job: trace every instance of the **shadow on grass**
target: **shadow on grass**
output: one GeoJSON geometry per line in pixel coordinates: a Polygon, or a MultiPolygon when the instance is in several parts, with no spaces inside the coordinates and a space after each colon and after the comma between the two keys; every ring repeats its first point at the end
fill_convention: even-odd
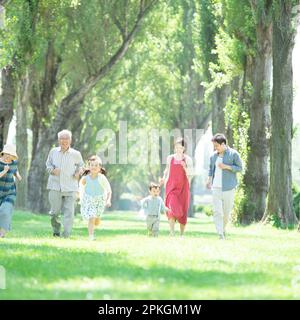
{"type": "MultiPolygon", "coordinates": [[[[176,268],[151,262],[147,268],[142,267],[129,261],[124,253],[107,253],[82,250],[60,248],[44,245],[33,245],[4,243],[2,249],[11,252],[1,263],[6,269],[9,276],[10,272],[16,278],[23,279],[26,283],[26,279],[35,278],[41,285],[63,281],[70,281],[80,278],[89,279],[102,278],[132,282],[133,286],[136,281],[148,283],[152,281],[154,285],[161,286],[167,288],[173,285],[178,286],[178,291],[182,285],[196,289],[210,289],[217,290],[229,286],[251,285],[255,282],[265,283],[269,280],[269,276],[261,272],[235,272],[225,272],[219,270],[221,264],[225,262],[218,260],[218,270],[203,271],[194,269],[180,269],[180,265],[176,268]],[[163,279],[163,283],[159,283],[157,279],[163,279]],[[16,255],[14,255],[15,248],[17,251],[16,255]]],[[[124,291],[119,293],[123,298],[128,297],[128,293],[124,291]]],[[[16,290],[15,298],[26,298],[19,296],[17,288],[13,288],[16,290]]],[[[83,288],[78,288],[78,294],[84,292],[83,288]]],[[[65,288],[60,291],[69,291],[65,288]]],[[[138,299],[138,294],[134,296],[138,299]]],[[[228,261],[226,265],[228,269],[228,261]]],[[[26,288],[30,292],[30,288],[26,288]]]]}
{"type": "MultiPolygon", "coordinates": [[[[147,235],[146,222],[133,214],[116,212],[118,213],[104,214],[103,220],[104,228],[100,226],[100,228],[96,229],[96,235],[103,237],[127,235],[147,235]],[[115,229],[114,222],[120,222],[115,229]],[[104,225],[110,223],[111,221],[112,225],[104,225]]],[[[17,213],[13,221],[13,229],[9,236],[10,237],[25,238],[52,238],[52,230],[50,222],[50,216],[48,215],[34,214],[26,212],[17,212],[17,213]]],[[[213,222],[205,220],[201,221],[197,218],[189,218],[185,235],[186,238],[200,238],[204,237],[213,238],[218,238],[214,231],[210,232],[205,230],[207,225],[209,224],[213,225],[213,222]],[[197,230],[193,227],[197,225],[197,230]],[[188,230],[190,225],[192,230],[188,230]]],[[[75,221],[72,235],[75,237],[86,237],[87,233],[87,228],[81,220],[81,216],[77,216],[75,221]]],[[[257,235],[248,234],[245,228],[245,233],[241,234],[230,232],[228,236],[228,240],[232,239],[233,240],[244,238],[251,239],[257,239],[257,235]]],[[[160,236],[166,236],[169,234],[168,221],[164,220],[161,221],[160,236]]],[[[270,236],[260,234],[259,237],[260,240],[266,239],[270,239],[270,236]]],[[[178,224],[176,224],[176,230],[178,230],[178,224]]],[[[239,230],[244,230],[244,228],[239,228],[239,230]]]]}
{"type": "MultiPolygon", "coordinates": [[[[36,221],[29,222],[21,226],[15,227],[8,237],[11,238],[53,238],[52,233],[52,229],[50,225],[43,224],[36,221]]],[[[111,229],[107,227],[97,228],[95,231],[95,235],[99,237],[110,237],[128,235],[126,236],[143,235],[147,236],[147,230],[145,225],[141,224],[140,226],[134,225],[134,227],[128,227],[124,226],[121,228],[117,228],[111,229]]],[[[187,230],[185,233],[185,238],[199,238],[204,237],[217,238],[216,233],[214,232],[205,232],[201,230],[197,231],[191,231],[187,230]]],[[[78,226],[73,228],[71,239],[79,237],[87,237],[87,227],[82,226],[78,226]]],[[[160,229],[159,235],[160,237],[165,236],[169,236],[169,232],[168,228],[160,229]]],[[[179,235],[179,231],[177,230],[175,235],[179,235]]]]}

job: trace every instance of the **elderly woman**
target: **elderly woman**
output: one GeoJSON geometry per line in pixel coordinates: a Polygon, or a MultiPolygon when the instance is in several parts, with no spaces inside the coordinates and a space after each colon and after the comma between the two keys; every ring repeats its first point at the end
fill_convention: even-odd
{"type": "Polygon", "coordinates": [[[49,153],[46,165],[49,176],[47,188],[49,191],[49,200],[51,208],[50,212],[53,231],[53,236],[58,237],[60,236],[61,223],[59,221],[59,215],[62,213],[64,217],[63,222],[64,229],[63,236],[66,238],[70,236],[72,229],[74,217],[74,211],[76,195],[78,191],[78,179],[84,163],[80,152],[72,148],[71,149],[72,133],[67,130],[63,130],[58,133],[58,140],[59,146],[52,149],[49,153]]]}
{"type": "Polygon", "coordinates": [[[175,222],[178,221],[180,225],[180,234],[183,235],[187,221],[187,217],[190,201],[190,183],[193,173],[193,161],[189,156],[185,154],[185,144],[184,139],[180,138],[175,141],[174,148],[175,153],[167,157],[167,165],[162,179],[160,180],[161,184],[165,183],[166,195],[165,201],[166,207],[170,209],[167,214],[170,227],[170,235],[173,236],[174,232],[175,222]]]}

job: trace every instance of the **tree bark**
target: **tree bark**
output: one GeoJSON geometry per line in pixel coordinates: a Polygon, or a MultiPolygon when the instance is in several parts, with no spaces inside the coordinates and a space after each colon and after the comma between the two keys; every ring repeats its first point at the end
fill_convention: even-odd
{"type": "Polygon", "coordinates": [[[247,169],[244,177],[245,189],[245,195],[247,200],[242,217],[242,222],[248,224],[252,222],[261,220],[264,214],[266,206],[266,198],[268,190],[268,169],[269,141],[267,135],[270,129],[270,100],[271,96],[270,92],[271,82],[272,58],[272,38],[271,23],[265,24],[261,20],[257,26],[256,34],[257,40],[257,53],[253,63],[253,75],[252,84],[253,90],[251,96],[249,111],[250,115],[249,142],[249,149],[247,163],[247,169]]]}
{"type": "Polygon", "coordinates": [[[218,88],[218,87],[214,90],[212,98],[213,103],[212,112],[212,128],[213,134],[220,133],[225,133],[226,129],[225,128],[225,116],[224,109],[226,105],[228,97],[229,97],[230,93],[230,85],[226,84],[225,83],[222,87],[218,88]]]}
{"type": "Polygon", "coordinates": [[[283,227],[288,227],[293,226],[297,223],[297,219],[293,210],[292,199],[291,147],[292,134],[293,126],[293,81],[292,58],[292,52],[294,44],[295,32],[292,26],[292,0],[284,1],[282,0],[278,2],[278,10],[274,12],[273,23],[273,91],[271,109],[272,124],[270,146],[270,186],[266,213],[263,220],[271,218],[279,225],[283,227]]]}
{"type": "Polygon", "coordinates": [[[12,66],[7,66],[1,70],[1,83],[2,91],[0,97],[0,149],[2,150],[3,146],[6,142],[8,133],[9,126],[13,116],[13,108],[15,96],[15,88],[13,70],[12,66]]]}
{"type": "MultiPolygon", "coordinates": [[[[238,76],[233,79],[232,80],[230,84],[230,93],[228,97],[227,98],[226,105],[230,96],[231,97],[234,93],[235,95],[236,93],[239,98],[239,102],[241,99],[241,91],[240,80],[243,78],[238,76]]],[[[229,146],[233,146],[234,142],[234,135],[232,125],[230,122],[230,121],[225,122],[225,126],[226,126],[225,130],[226,134],[225,134],[227,139],[227,143],[229,146]]]]}
{"type": "Polygon", "coordinates": [[[78,113],[86,95],[93,89],[100,80],[106,76],[117,62],[121,60],[128,50],[130,45],[141,26],[142,22],[149,11],[156,1],[157,0],[148,1],[148,5],[144,4],[147,2],[141,0],[140,10],[137,16],[136,22],[116,52],[107,63],[103,66],[94,74],[90,76],[77,88],[73,90],[61,101],[53,121],[50,123],[49,127],[40,134],[39,135],[36,145],[36,151],[33,155],[29,172],[28,183],[30,187],[28,190],[28,204],[31,210],[37,212],[45,212],[48,207],[47,200],[36,201],[36,199],[45,199],[45,181],[47,180],[47,176],[45,173],[45,162],[48,154],[56,139],[57,132],[69,126],[73,115],[78,113]]]}
{"type": "Polygon", "coordinates": [[[16,143],[17,151],[19,158],[18,165],[19,171],[22,177],[22,181],[17,184],[17,195],[16,206],[20,208],[26,208],[27,204],[27,188],[28,166],[29,159],[28,158],[28,146],[27,123],[27,118],[29,99],[29,90],[30,82],[28,69],[23,78],[19,80],[19,85],[17,97],[16,114],[16,143]]]}

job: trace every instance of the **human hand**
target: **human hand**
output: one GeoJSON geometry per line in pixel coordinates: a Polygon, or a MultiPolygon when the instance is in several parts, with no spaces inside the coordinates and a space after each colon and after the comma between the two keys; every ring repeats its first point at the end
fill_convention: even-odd
{"type": "Polygon", "coordinates": [[[111,207],[111,201],[109,200],[107,200],[106,205],[106,207],[111,207]]]}
{"type": "Polygon", "coordinates": [[[59,176],[60,174],[60,169],[58,168],[54,168],[56,169],[53,169],[51,173],[56,176],[59,176]]]}
{"type": "Polygon", "coordinates": [[[225,169],[229,169],[229,166],[224,164],[225,163],[220,163],[219,162],[218,167],[223,170],[225,169]]]}
{"type": "Polygon", "coordinates": [[[17,177],[18,181],[21,181],[22,179],[22,177],[18,171],[16,174],[16,179],[17,177]]]}
{"type": "Polygon", "coordinates": [[[7,173],[9,171],[10,167],[7,165],[5,165],[3,171],[5,173],[7,173]]]}
{"type": "Polygon", "coordinates": [[[88,168],[83,167],[81,168],[80,168],[79,172],[78,170],[79,176],[82,176],[85,172],[87,169],[88,168]]]}
{"type": "Polygon", "coordinates": [[[75,172],[74,177],[75,179],[79,180],[80,176],[80,172],[75,172]]]}
{"type": "Polygon", "coordinates": [[[161,186],[165,183],[165,179],[163,178],[159,178],[159,185],[161,186]]]}
{"type": "Polygon", "coordinates": [[[212,184],[211,179],[208,179],[206,184],[206,188],[209,189],[211,189],[212,188],[212,184]]]}

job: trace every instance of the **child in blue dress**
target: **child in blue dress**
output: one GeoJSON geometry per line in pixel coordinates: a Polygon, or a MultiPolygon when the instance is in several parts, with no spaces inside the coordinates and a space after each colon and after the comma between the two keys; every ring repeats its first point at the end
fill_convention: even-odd
{"type": "Polygon", "coordinates": [[[13,210],[16,198],[16,191],[15,178],[20,181],[22,179],[18,171],[17,165],[17,161],[18,157],[16,151],[16,147],[10,144],[6,144],[3,149],[0,156],[0,238],[4,238],[7,232],[11,229],[11,225],[13,210]]]}
{"type": "Polygon", "coordinates": [[[105,208],[111,206],[111,199],[112,193],[110,184],[105,175],[105,171],[102,167],[102,161],[98,156],[94,156],[89,158],[88,165],[88,169],[83,176],[80,181],[80,196],[81,212],[82,218],[88,222],[88,232],[90,240],[95,240],[94,234],[95,226],[99,225],[101,220],[100,220],[105,208]]]}

